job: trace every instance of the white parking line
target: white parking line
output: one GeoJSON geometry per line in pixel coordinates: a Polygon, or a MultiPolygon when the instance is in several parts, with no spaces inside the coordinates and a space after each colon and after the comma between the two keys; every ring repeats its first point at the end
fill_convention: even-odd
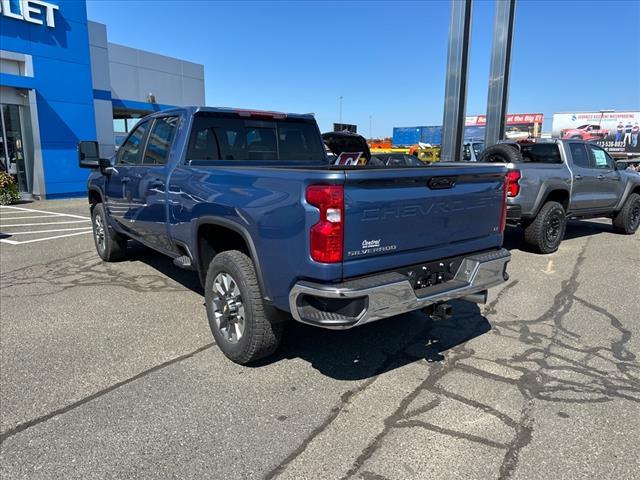
{"type": "Polygon", "coordinates": [[[19,232],[2,232],[3,234],[10,235],[22,235],[39,234],[44,233],[65,232],[83,230],[92,229],[92,227],[78,227],[80,228],[59,229],[39,230],[35,231],[19,232]]]}
{"type": "Polygon", "coordinates": [[[0,242],[2,242],[14,245],[20,245],[49,240],[54,239],[74,236],[83,234],[92,233],[92,229],[88,231],[78,232],[64,235],[60,235],[56,236],[29,240],[25,241],[16,241],[5,239],[0,239],[0,242]]]}
{"type": "Polygon", "coordinates": [[[22,224],[2,225],[2,228],[15,227],[35,226],[46,225],[57,225],[64,224],[79,223],[83,223],[89,221],[88,219],[84,220],[77,220],[57,222],[48,222],[36,223],[22,224]]]}
{"type": "Polygon", "coordinates": [[[60,235],[50,236],[22,241],[13,240],[6,238],[0,239],[0,242],[12,245],[20,245],[86,234],[92,232],[92,227],[88,225],[87,226],[66,228],[24,231],[18,232],[6,232],[5,228],[34,227],[49,225],[64,225],[91,222],[89,217],[58,212],[54,212],[11,206],[0,206],[1,220],[12,221],[41,218],[60,220],[59,221],[32,223],[13,223],[6,225],[0,224],[1,234],[10,236],[19,235],[34,235],[50,233],[73,232],[60,235]],[[20,214],[28,214],[24,216],[14,216],[20,214]],[[41,215],[27,215],[32,213],[41,215]]]}
{"type": "MultiPolygon", "coordinates": [[[[32,215],[34,216],[14,217],[9,217],[8,220],[17,220],[35,218],[50,218],[59,216],[57,215],[32,215]]],[[[2,217],[0,217],[0,222],[2,219],[2,217]]]]}
{"type": "MultiPolygon", "coordinates": [[[[20,207],[6,206],[0,206],[0,209],[4,210],[5,209],[9,209],[20,210],[25,212],[29,212],[42,213],[58,216],[63,216],[81,219],[85,219],[90,220],[90,217],[83,216],[72,214],[63,213],[57,212],[53,212],[24,208],[20,207]]],[[[9,211],[5,213],[10,213],[9,211]]]]}

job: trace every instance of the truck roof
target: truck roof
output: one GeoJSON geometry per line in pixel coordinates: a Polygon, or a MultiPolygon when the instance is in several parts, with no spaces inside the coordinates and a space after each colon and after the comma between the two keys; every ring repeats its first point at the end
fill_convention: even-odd
{"type": "Polygon", "coordinates": [[[165,115],[169,113],[185,113],[189,115],[193,115],[197,113],[218,113],[237,114],[241,116],[255,116],[281,118],[297,118],[307,120],[314,119],[315,117],[312,113],[300,114],[261,110],[232,108],[228,107],[216,107],[194,106],[187,106],[183,107],[177,107],[152,113],[149,116],[165,115]]]}

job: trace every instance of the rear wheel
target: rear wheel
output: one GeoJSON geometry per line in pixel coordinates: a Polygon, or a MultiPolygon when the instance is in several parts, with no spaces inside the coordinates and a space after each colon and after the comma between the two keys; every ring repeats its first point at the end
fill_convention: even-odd
{"type": "Polygon", "coordinates": [[[109,262],[121,260],[126,257],[127,238],[114,231],[112,227],[110,227],[108,223],[105,209],[103,203],[98,203],[92,207],[92,221],[94,241],[98,255],[105,261],[109,262]]]}
{"type": "Polygon", "coordinates": [[[623,208],[614,216],[613,222],[614,232],[625,234],[634,234],[640,225],[640,195],[633,193],[628,196],[628,197],[624,204],[623,208]]]}
{"type": "Polygon", "coordinates": [[[206,279],[205,294],[208,321],[217,345],[228,358],[237,364],[247,364],[272,354],[278,347],[282,336],[283,324],[277,316],[269,314],[270,309],[264,302],[252,260],[240,251],[227,251],[216,255],[209,265],[206,279]]]}
{"type": "Polygon", "coordinates": [[[525,242],[535,250],[541,253],[546,254],[555,252],[558,248],[564,237],[566,226],[566,214],[562,205],[559,202],[549,201],[542,207],[533,221],[525,227],[525,242]]]}

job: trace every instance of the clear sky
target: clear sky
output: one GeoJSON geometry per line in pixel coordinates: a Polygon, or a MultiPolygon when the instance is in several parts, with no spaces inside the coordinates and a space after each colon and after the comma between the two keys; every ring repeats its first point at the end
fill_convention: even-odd
{"type": "MultiPolygon", "coordinates": [[[[108,41],[205,64],[206,100],[208,105],[275,110],[301,113],[314,112],[323,132],[339,119],[339,99],[342,95],[342,122],[358,124],[360,132],[369,137],[369,118],[375,137],[390,136],[394,126],[438,125],[442,123],[448,28],[450,5],[448,1],[271,2],[157,1],[132,1],[88,0],[88,19],[108,24],[108,41]]],[[[549,130],[553,112],[640,109],[640,0],[611,1],[554,1],[518,0],[516,10],[516,24],[508,111],[545,113],[545,130],[549,130]]],[[[474,6],[467,114],[485,114],[494,7],[493,0],[476,0],[474,6]]]]}

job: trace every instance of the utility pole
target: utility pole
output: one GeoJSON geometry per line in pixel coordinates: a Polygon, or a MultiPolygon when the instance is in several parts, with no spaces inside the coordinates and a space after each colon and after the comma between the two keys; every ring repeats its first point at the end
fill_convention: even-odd
{"type": "Polygon", "coordinates": [[[497,0],[495,10],[493,40],[490,68],[485,135],[485,147],[495,144],[504,136],[505,120],[507,113],[512,42],[513,38],[516,0],[497,0]]]}
{"type": "Polygon", "coordinates": [[[451,1],[451,14],[449,30],[444,110],[441,157],[441,161],[460,161],[464,131],[469,52],[472,8],[472,0],[451,1]]]}

